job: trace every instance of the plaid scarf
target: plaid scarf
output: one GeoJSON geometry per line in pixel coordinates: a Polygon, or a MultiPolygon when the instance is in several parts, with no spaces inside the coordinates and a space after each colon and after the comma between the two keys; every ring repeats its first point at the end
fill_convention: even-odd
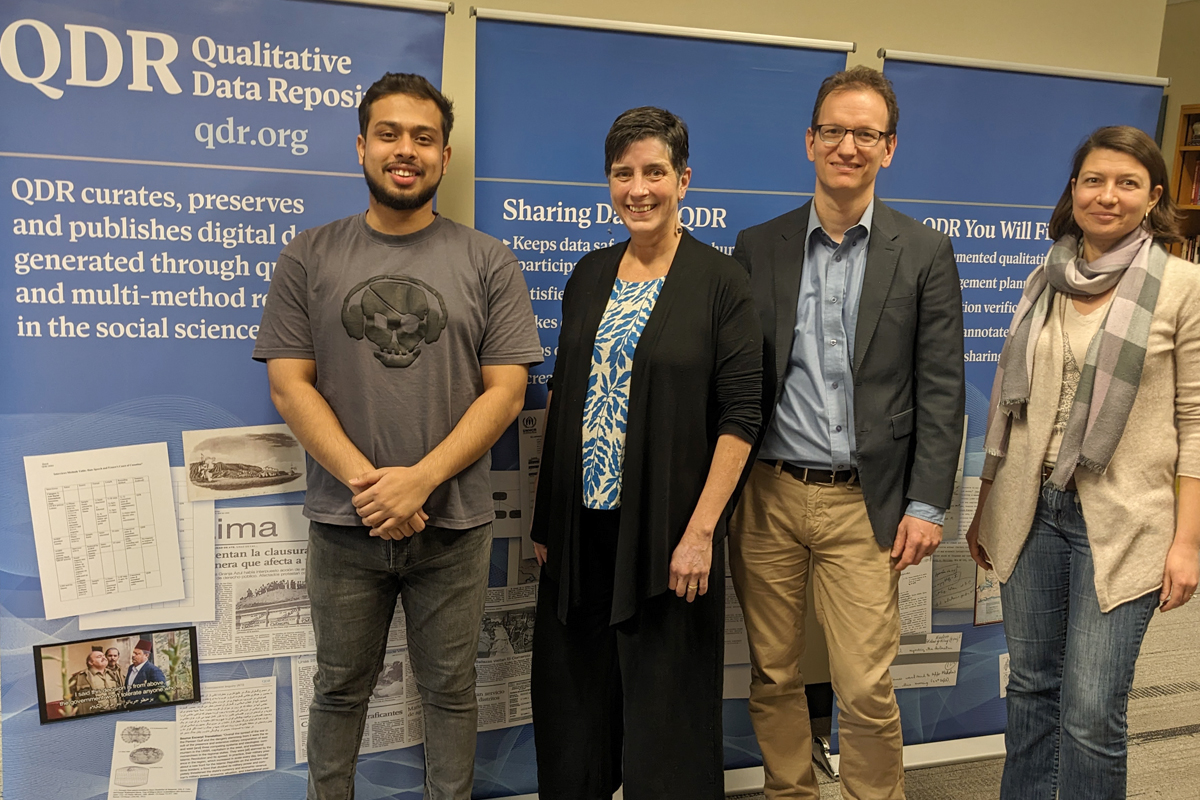
{"type": "Polygon", "coordinates": [[[1116,292],[1102,326],[1088,348],[1056,464],[1048,482],[1062,491],[1073,475],[1077,464],[1103,475],[1120,440],[1138,390],[1152,318],[1167,257],[1163,248],[1154,246],[1150,235],[1141,225],[1108,252],[1090,264],[1080,256],[1077,238],[1068,235],[1054,244],[1044,262],[1028,277],[997,366],[990,402],[985,447],[986,454],[1002,458],[1006,453],[1012,418],[1022,418],[1028,402],[1037,341],[1057,291],[1087,295],[1099,294],[1116,285],[1116,292]]]}

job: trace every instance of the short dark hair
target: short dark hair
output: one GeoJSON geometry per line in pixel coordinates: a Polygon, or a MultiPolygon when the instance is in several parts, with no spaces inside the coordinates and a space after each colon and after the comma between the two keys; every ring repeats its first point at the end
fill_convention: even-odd
{"type": "Polygon", "coordinates": [[[1158,243],[1181,241],[1180,214],[1168,191],[1169,179],[1165,161],[1156,143],[1143,130],[1130,126],[1105,126],[1097,129],[1088,136],[1075,152],[1070,176],[1050,219],[1049,234],[1055,241],[1068,235],[1081,236],[1082,232],[1074,217],[1073,184],[1077,178],[1088,155],[1099,148],[1127,154],[1136,159],[1149,173],[1151,191],[1156,186],[1162,186],[1163,193],[1142,224],[1158,243]]]}
{"type": "Polygon", "coordinates": [[[404,94],[420,99],[430,100],[438,107],[442,120],[443,145],[447,144],[454,120],[453,103],[447,98],[422,75],[409,73],[385,73],[381,78],[374,82],[363,96],[358,108],[360,134],[365,137],[370,119],[370,108],[373,103],[384,97],[396,94],[404,94]]]}
{"type": "Polygon", "coordinates": [[[659,139],[666,147],[672,168],[681,176],[686,168],[689,155],[688,130],[683,120],[666,109],[650,106],[643,106],[625,111],[616,118],[606,136],[604,154],[605,158],[604,169],[606,177],[610,172],[612,163],[621,157],[636,142],[649,138],[659,139]]]}
{"type": "Polygon", "coordinates": [[[888,115],[887,130],[882,132],[889,135],[896,133],[899,117],[899,107],[891,81],[882,72],[863,65],[859,65],[833,74],[824,79],[819,89],[813,109],[811,127],[815,130],[819,122],[819,116],[823,103],[828,96],[836,92],[854,90],[866,90],[873,91],[881,96],[885,103],[888,115]]]}

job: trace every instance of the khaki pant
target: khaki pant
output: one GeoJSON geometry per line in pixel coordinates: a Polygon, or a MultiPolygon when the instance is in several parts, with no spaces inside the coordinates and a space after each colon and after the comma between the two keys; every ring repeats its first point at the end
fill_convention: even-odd
{"type": "Polygon", "coordinates": [[[811,730],[800,662],[805,644],[806,589],[811,567],[816,615],[827,641],[832,683],[838,705],[841,790],[846,800],[904,800],[901,725],[889,670],[899,645],[898,573],[892,568],[889,549],[880,546],[873,536],[860,486],[804,484],[777,467],[761,461],[755,464],[730,526],[730,564],[738,596],[744,611],[752,664],[749,710],[764,761],[767,800],[819,800],[820,794],[812,765],[811,730]]]}

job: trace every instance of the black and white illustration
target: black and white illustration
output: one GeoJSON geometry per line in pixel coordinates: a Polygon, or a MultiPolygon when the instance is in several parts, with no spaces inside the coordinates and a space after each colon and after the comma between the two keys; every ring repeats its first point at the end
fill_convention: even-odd
{"type": "Polygon", "coordinates": [[[123,741],[130,744],[140,744],[148,741],[151,735],[151,731],[147,726],[127,726],[120,734],[123,741]]]}
{"type": "Polygon", "coordinates": [[[305,582],[302,578],[280,578],[272,580],[253,580],[234,582],[235,627],[239,633],[256,629],[295,628],[311,626],[310,603],[305,582]]]}
{"type": "Polygon", "coordinates": [[[164,751],[155,747],[140,747],[129,753],[129,760],[135,764],[144,765],[156,764],[164,759],[164,751]]]}
{"type": "Polygon", "coordinates": [[[492,658],[529,653],[532,649],[535,611],[531,606],[513,609],[485,611],[481,626],[481,632],[477,655],[481,659],[492,658]]]}
{"type": "Polygon", "coordinates": [[[341,312],[341,321],[348,335],[357,340],[368,340],[375,348],[372,355],[384,366],[392,368],[406,368],[415,362],[421,354],[423,345],[431,345],[438,341],[447,324],[448,312],[442,295],[429,284],[416,278],[400,275],[376,275],[354,286],[344,299],[341,312]]]}
{"type": "Polygon", "coordinates": [[[256,496],[305,490],[306,486],[305,452],[285,424],[187,431],[182,433],[187,474],[188,500],[193,501],[256,496]]]}

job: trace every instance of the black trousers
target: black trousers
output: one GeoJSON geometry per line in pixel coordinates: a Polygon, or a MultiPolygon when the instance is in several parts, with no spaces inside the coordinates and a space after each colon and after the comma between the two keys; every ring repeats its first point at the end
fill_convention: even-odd
{"type": "Polygon", "coordinates": [[[642,601],[634,617],[615,626],[610,625],[619,512],[584,509],[581,523],[582,603],[570,608],[565,626],[556,616],[557,583],[544,575],[540,587],[533,649],[531,687],[540,799],[549,800],[609,800],[623,782],[625,800],[721,800],[724,796],[722,726],[725,570],[723,544],[715,547],[708,592],[690,604],[670,592],[642,601]]]}

